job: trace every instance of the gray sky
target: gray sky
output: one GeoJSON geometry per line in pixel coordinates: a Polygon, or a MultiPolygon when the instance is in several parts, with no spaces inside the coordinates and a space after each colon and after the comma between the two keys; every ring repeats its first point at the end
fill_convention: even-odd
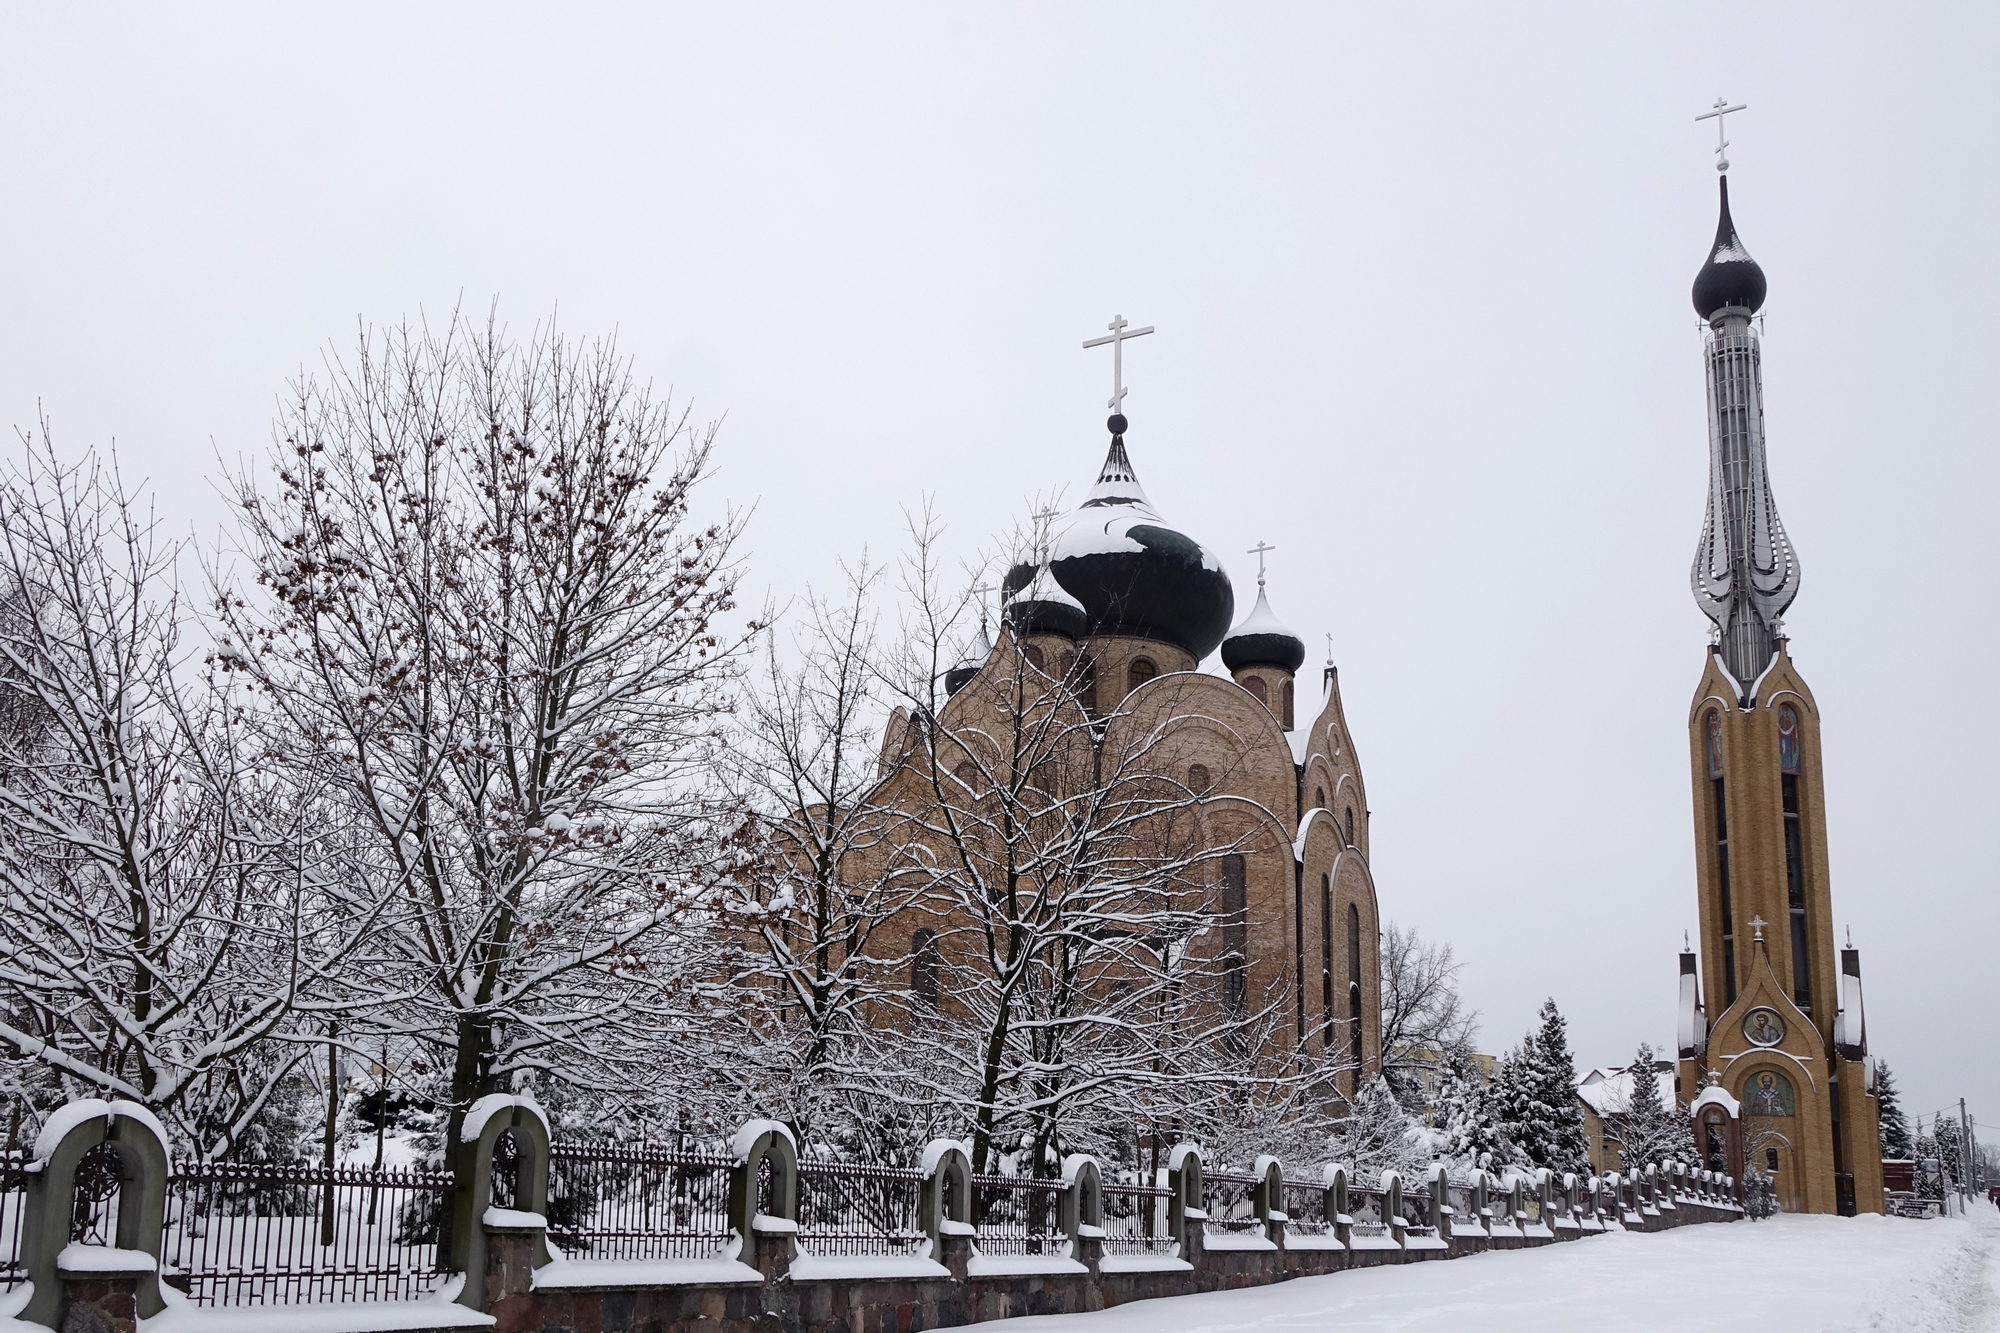
{"type": "Polygon", "coordinates": [[[966,550],[1010,524],[1031,494],[1086,485],[1102,457],[1106,354],[1078,348],[1116,312],[1160,328],[1127,355],[1132,460],[1162,513],[1222,553],[1248,606],[1257,540],[1273,541],[1272,600],[1319,658],[1329,630],[1374,806],[1375,865],[1384,913],[1456,944],[1492,1050],[1516,1040],[1547,993],[1567,1012],[1583,1064],[1626,1061],[1638,1040],[1672,1041],[1676,954],[1695,913],[1686,720],[1707,637],[1686,585],[1706,481],[1700,342],[1687,291],[1714,231],[1713,127],[1691,119],[1720,93],[1751,104],[1731,125],[1735,217],[1771,282],[1764,364],[1773,487],[1805,572],[1788,627],[1823,714],[1836,920],[1864,950],[1871,1041],[1922,1113],[1965,1094],[2000,1136],[2000,912],[1990,851],[1994,779],[1994,465],[1996,28],[1992,6],[1177,6],[643,7],[9,8],[1,19],[0,409],[25,425],[42,403],[68,449],[115,441],[177,524],[214,531],[213,460],[259,454],[282,384],[358,327],[493,300],[522,332],[554,311],[571,333],[616,332],[643,372],[726,422],[717,494],[754,506],[751,585],[787,597],[865,545],[892,554],[905,507],[932,493],[966,550]]]}

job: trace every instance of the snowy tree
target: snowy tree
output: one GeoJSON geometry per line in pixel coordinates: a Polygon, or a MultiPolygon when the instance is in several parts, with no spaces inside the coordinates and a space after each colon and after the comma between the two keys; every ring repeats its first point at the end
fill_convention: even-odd
{"type": "Polygon", "coordinates": [[[1532,1165],[1556,1171],[1585,1173],[1589,1170],[1588,1149],[1576,1093],[1574,1062],[1567,1040],[1566,1022],[1551,998],[1542,1006],[1540,1025],[1504,1060],[1498,1077],[1496,1116],[1505,1137],[1519,1148],[1532,1165]]]}
{"type": "Polygon", "coordinates": [[[1773,1180],[1762,1167],[1753,1164],[1747,1167],[1743,1184],[1745,1211],[1753,1221],[1761,1221],[1777,1214],[1780,1210],[1773,1180]]]}
{"type": "Polygon", "coordinates": [[[1629,1071],[1630,1091],[1622,1106],[1613,1108],[1607,1124],[1607,1134],[1620,1145],[1621,1161],[1632,1167],[1676,1161],[1698,1166],[1690,1119],[1662,1091],[1653,1048],[1647,1043],[1640,1043],[1629,1071]]]}
{"type": "Polygon", "coordinates": [[[1909,1121],[1900,1104],[1900,1095],[1891,1070],[1886,1064],[1878,1061],[1876,1073],[1876,1087],[1882,1156],[1886,1159],[1909,1160],[1915,1156],[1915,1146],[1909,1121]]]}
{"type": "Polygon", "coordinates": [[[545,330],[524,346],[455,317],[445,329],[362,338],[356,359],[298,383],[278,423],[269,476],[235,479],[255,589],[227,594],[220,665],[256,689],[270,718],[261,735],[270,760],[297,790],[312,792],[341,834],[328,870],[338,881],[393,904],[375,952],[358,971],[375,987],[375,1030],[429,1046],[452,1145],[458,1118],[474,1097],[525,1074],[628,1088],[660,1087],[660,1065],[699,1024],[701,993],[716,977],[708,946],[715,895],[746,860],[742,820],[718,786],[737,646],[722,626],[733,606],[735,518],[699,523],[690,512],[714,439],[641,388],[610,345],[577,346],[545,330]]]}
{"type": "Polygon", "coordinates": [[[1498,1171],[1509,1165],[1527,1166],[1526,1159],[1507,1138],[1497,1117],[1498,1087],[1489,1086],[1465,1050],[1450,1051],[1438,1073],[1429,1107],[1429,1123],[1436,1132],[1439,1152],[1461,1170],[1484,1169],[1498,1171]]]}
{"type": "Polygon", "coordinates": [[[1349,1164],[1357,1182],[1371,1184],[1386,1170],[1396,1169],[1406,1181],[1416,1181],[1432,1160],[1431,1137],[1403,1107],[1386,1080],[1378,1076],[1363,1082],[1344,1118],[1337,1122],[1328,1147],[1331,1159],[1349,1164]]]}
{"type": "Polygon", "coordinates": [[[179,549],[96,460],[63,465],[44,431],[0,484],[0,870],[7,898],[0,920],[0,1044],[41,1073],[23,1078],[46,1098],[74,1092],[133,1099],[155,1110],[201,1154],[237,1151],[306,1051],[294,1043],[302,1016],[341,1013],[347,993],[339,975],[356,965],[373,913],[322,867],[327,842],[314,833],[309,795],[286,791],[258,768],[242,701],[201,678],[185,641],[192,617],[175,579],[179,549]]]}
{"type": "Polygon", "coordinates": [[[1424,1103],[1423,1089],[1453,1053],[1470,1049],[1477,1035],[1478,1013],[1463,1002],[1456,983],[1462,968],[1450,944],[1423,939],[1415,929],[1390,922],[1381,944],[1381,1042],[1383,1075],[1407,1109],[1420,1110],[1424,1103]]]}

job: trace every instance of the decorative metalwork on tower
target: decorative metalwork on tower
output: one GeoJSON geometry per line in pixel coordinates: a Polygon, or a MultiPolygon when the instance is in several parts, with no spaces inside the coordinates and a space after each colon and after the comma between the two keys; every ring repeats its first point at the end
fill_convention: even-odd
{"type": "Polygon", "coordinates": [[[1708,325],[1704,332],[1711,469],[1706,517],[1691,572],[1692,591],[1701,610],[1715,623],[1721,661],[1745,698],[1775,657],[1784,613],[1798,594],[1800,567],[1778,515],[1767,472],[1759,334],[1753,320],[1766,295],[1766,278],[1737,235],[1730,212],[1727,174],[1720,179],[1721,207],[1715,243],[1693,286],[1694,307],[1708,325]]]}

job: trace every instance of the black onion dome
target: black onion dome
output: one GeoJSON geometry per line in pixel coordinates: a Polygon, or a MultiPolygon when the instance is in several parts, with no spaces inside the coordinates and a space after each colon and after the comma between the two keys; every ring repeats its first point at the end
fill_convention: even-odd
{"type": "Polygon", "coordinates": [[[1083,636],[1088,625],[1084,607],[1064,589],[1044,565],[1016,565],[1003,581],[1004,617],[1019,637],[1053,634],[1074,640],[1083,636]],[[1016,574],[1024,570],[1027,577],[1016,580],[1016,574]]]}
{"type": "Polygon", "coordinates": [[[1269,605],[1264,589],[1260,586],[1257,603],[1251,614],[1224,639],[1221,645],[1222,662],[1231,673],[1253,666],[1277,667],[1294,675],[1304,662],[1306,650],[1302,639],[1278,620],[1269,605]]]}
{"type": "Polygon", "coordinates": [[[944,681],[948,697],[955,694],[978,675],[993,650],[987,632],[986,625],[982,623],[978,638],[969,646],[966,656],[944,673],[944,681]]]}
{"type": "Polygon", "coordinates": [[[1727,176],[1720,178],[1721,207],[1716,238],[1710,254],[1694,281],[1692,295],[1694,307],[1703,320],[1711,319],[1717,310],[1730,306],[1742,307],[1754,312],[1760,308],[1767,295],[1767,282],[1763,270],[1749,254],[1738,236],[1730,213],[1727,176]]]}
{"type": "MultiPolygon", "coordinates": [[[[1051,555],[1049,566],[1057,582],[1080,602],[1087,615],[1089,634],[1152,638],[1179,646],[1199,661],[1212,653],[1227,631],[1235,610],[1233,588],[1220,562],[1191,537],[1167,525],[1149,503],[1132,470],[1121,433],[1115,433],[1096,487],[1069,520],[1051,555]]],[[[1112,417],[1114,433],[1125,425],[1122,417],[1112,417]]]]}

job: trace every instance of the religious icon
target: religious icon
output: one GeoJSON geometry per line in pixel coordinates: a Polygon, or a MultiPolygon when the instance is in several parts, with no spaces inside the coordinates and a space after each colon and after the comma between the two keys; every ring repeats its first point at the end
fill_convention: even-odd
{"type": "Polygon", "coordinates": [[[1744,1104],[1747,1114],[1765,1116],[1791,1116],[1795,1114],[1793,1090],[1789,1080],[1775,1071],[1763,1071],[1755,1074],[1745,1090],[1744,1104]]]}
{"type": "Polygon", "coordinates": [[[1798,715],[1792,705],[1786,704],[1778,709],[1778,722],[1781,768],[1784,773],[1796,774],[1800,772],[1800,744],[1798,715]]]}
{"type": "Polygon", "coordinates": [[[1786,1030],[1783,1019],[1774,1011],[1767,1008],[1760,1008],[1751,1011],[1744,1019],[1743,1030],[1745,1038],[1755,1045],[1761,1047],[1775,1046],[1784,1040],[1786,1030]]]}
{"type": "Polygon", "coordinates": [[[1706,739],[1708,770],[1711,779],[1723,777],[1720,713],[1712,709],[1707,716],[1706,739]]]}

